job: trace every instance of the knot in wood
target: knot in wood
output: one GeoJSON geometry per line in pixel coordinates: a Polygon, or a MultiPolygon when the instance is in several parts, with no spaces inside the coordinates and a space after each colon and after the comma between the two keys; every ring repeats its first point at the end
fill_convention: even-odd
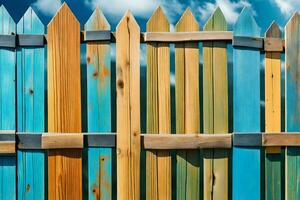
{"type": "Polygon", "coordinates": [[[117,84],[118,88],[123,89],[124,88],[124,84],[123,80],[119,79],[117,82],[117,84]]]}

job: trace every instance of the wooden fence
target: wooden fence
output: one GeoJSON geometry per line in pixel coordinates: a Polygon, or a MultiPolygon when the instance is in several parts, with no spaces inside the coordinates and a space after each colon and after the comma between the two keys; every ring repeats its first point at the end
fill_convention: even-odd
{"type": "Polygon", "coordinates": [[[67,4],[63,4],[46,29],[32,9],[28,9],[16,26],[3,5],[0,9],[0,200],[87,199],[176,199],[255,200],[300,199],[300,77],[300,15],[296,12],[285,27],[285,40],[277,24],[273,22],[262,38],[260,29],[254,19],[249,8],[244,8],[233,28],[230,32],[225,19],[219,7],[210,17],[201,31],[199,25],[189,8],[185,11],[171,33],[168,20],[160,7],[156,10],[147,23],[146,32],[142,33],[131,12],[127,11],[114,32],[99,9],[95,10],[81,32],[79,23],[67,4]],[[147,45],[147,62],[146,73],[140,66],[140,43],[147,45]],[[171,59],[175,59],[175,90],[170,81],[171,59]],[[86,65],[80,66],[81,45],[86,46],[86,65]],[[116,67],[112,66],[111,43],[116,43],[116,67]],[[281,78],[281,61],[285,62],[285,77],[281,78]],[[175,43],[175,57],[170,50],[170,43],[175,43]],[[260,62],[263,54],[265,62],[263,69],[260,62]],[[142,124],[146,124],[145,130],[146,134],[142,134],[142,124]],[[233,67],[230,62],[232,51],[233,67]],[[280,59],[284,53],[285,59],[280,59]]]}

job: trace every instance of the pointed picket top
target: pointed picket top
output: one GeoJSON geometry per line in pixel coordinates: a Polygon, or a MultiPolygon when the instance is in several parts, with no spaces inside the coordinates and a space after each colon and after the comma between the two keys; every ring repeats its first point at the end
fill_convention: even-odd
{"type": "Polygon", "coordinates": [[[111,29],[110,25],[107,20],[100,8],[99,9],[98,5],[88,20],[85,25],[85,30],[109,30],[111,29]]]}
{"type": "Polygon", "coordinates": [[[199,29],[199,25],[190,8],[188,7],[182,15],[178,22],[177,23],[175,27],[175,28],[177,32],[184,31],[198,31],[199,29]]]}
{"type": "Polygon", "coordinates": [[[57,12],[56,14],[51,20],[48,25],[48,27],[52,26],[50,25],[55,23],[53,22],[59,21],[57,22],[58,24],[61,19],[63,19],[69,21],[74,21],[80,25],[79,21],[78,20],[66,2],[64,2],[57,12]]]}
{"type": "Polygon", "coordinates": [[[45,32],[45,27],[35,12],[30,6],[26,11],[23,16],[19,21],[17,25],[17,33],[20,34],[44,34],[45,32]]]}
{"type": "Polygon", "coordinates": [[[217,7],[217,8],[214,12],[209,18],[204,26],[204,31],[227,31],[227,22],[225,18],[223,13],[219,7],[217,7]]]}
{"type": "Polygon", "coordinates": [[[297,12],[296,11],[288,21],[285,27],[285,31],[286,30],[294,26],[299,23],[299,18],[300,14],[297,12]]]}
{"type": "Polygon", "coordinates": [[[237,36],[250,36],[259,37],[260,35],[260,28],[257,24],[253,16],[253,14],[250,8],[248,7],[244,7],[237,20],[234,26],[234,35],[237,36]]]}
{"type": "Polygon", "coordinates": [[[14,21],[7,10],[3,4],[0,8],[0,34],[9,34],[7,35],[15,34],[16,32],[15,22],[14,21]]]}
{"type": "Polygon", "coordinates": [[[139,31],[140,28],[133,15],[130,10],[127,10],[126,12],[120,21],[116,28],[116,30],[121,29],[119,28],[123,25],[127,25],[128,23],[129,28],[138,28],[139,31]]]}
{"type": "MultiPolygon", "coordinates": [[[[294,67],[293,65],[291,68],[291,64],[288,63],[290,62],[296,62],[295,59],[298,58],[297,51],[294,51],[300,48],[299,47],[299,40],[297,36],[299,35],[300,29],[300,16],[298,12],[295,12],[292,16],[287,23],[285,27],[285,53],[286,61],[285,65],[287,70],[295,71],[294,67]]],[[[296,65],[298,64],[293,64],[296,65]]]]}
{"type": "Polygon", "coordinates": [[[161,7],[159,6],[152,15],[149,19],[146,26],[147,31],[163,32],[165,31],[169,32],[170,30],[170,25],[168,20],[161,7]]]}
{"type": "Polygon", "coordinates": [[[273,21],[267,30],[265,34],[265,38],[266,37],[281,38],[281,31],[278,25],[275,21],[273,21]]]}

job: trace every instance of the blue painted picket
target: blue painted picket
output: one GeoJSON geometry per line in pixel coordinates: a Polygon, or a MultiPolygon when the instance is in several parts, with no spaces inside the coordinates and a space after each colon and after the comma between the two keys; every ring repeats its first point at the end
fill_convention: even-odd
{"type": "MultiPolygon", "coordinates": [[[[257,49],[234,47],[233,52],[233,85],[234,83],[233,92],[233,114],[234,132],[238,132],[242,134],[244,132],[260,132],[260,51],[257,49]]],[[[232,167],[233,179],[233,199],[236,200],[256,200],[260,199],[260,148],[249,148],[233,147],[233,163],[232,167]]],[[[260,37],[260,29],[256,23],[249,8],[244,8],[239,17],[234,27],[234,36],[245,36],[260,37]]]]}
{"type": "MultiPolygon", "coordinates": [[[[87,92],[88,132],[111,132],[111,67],[110,44],[106,42],[102,43],[96,42],[87,44],[87,92]]],[[[89,200],[106,199],[112,199],[112,148],[88,148],[88,190],[89,200]]],[[[110,30],[110,26],[106,19],[98,7],[89,19],[85,25],[85,30],[89,31],[98,30],[110,30]]]]}
{"type": "MultiPolygon", "coordinates": [[[[15,49],[5,48],[0,48],[0,113],[0,130],[16,130],[15,110],[16,112],[15,91],[15,77],[16,57],[16,53],[15,49]]],[[[0,156],[0,200],[11,200],[16,199],[16,156],[0,156]]],[[[15,34],[16,27],[13,20],[4,6],[2,5],[0,8],[0,34],[4,34],[8,35],[15,34]]]]}
{"type": "MultiPolygon", "coordinates": [[[[45,72],[46,68],[45,57],[46,52],[44,47],[23,47],[17,49],[17,127],[17,131],[22,132],[43,132],[45,129],[45,104],[44,106],[45,98],[45,72]]],[[[45,156],[43,151],[35,150],[18,150],[17,155],[18,195],[18,199],[23,200],[30,200],[37,199],[41,200],[45,199],[45,156]]],[[[17,34],[45,34],[45,27],[31,8],[29,8],[21,19],[17,25],[17,34]]]]}
{"type": "MultiPolygon", "coordinates": [[[[0,130],[15,130],[34,134],[46,131],[45,105],[46,101],[46,46],[40,47],[19,47],[13,48],[0,47],[0,130]]],[[[83,74],[82,83],[87,83],[83,87],[83,102],[82,106],[86,106],[83,112],[87,122],[87,131],[92,134],[96,132],[106,133],[112,131],[113,113],[111,109],[116,110],[112,105],[115,95],[111,93],[111,44],[107,41],[90,41],[86,44],[86,60],[87,66],[82,66],[82,71],[86,70],[87,75],[83,74]]],[[[257,133],[261,131],[261,81],[260,54],[261,49],[235,46],[233,50],[233,91],[228,91],[233,93],[233,129],[234,134],[257,133]]],[[[47,199],[47,188],[46,153],[42,150],[17,150],[17,156],[0,155],[0,200],[42,200],[47,199]]],[[[300,132],[300,15],[296,12],[286,25],[285,34],[286,71],[285,76],[286,96],[286,132],[300,132]]],[[[263,183],[261,173],[264,169],[261,160],[261,149],[257,147],[234,147],[232,149],[232,175],[232,185],[228,185],[233,191],[228,193],[235,200],[258,200],[265,197],[263,183]]],[[[114,148],[101,148],[91,147],[85,149],[84,165],[83,173],[87,172],[87,184],[83,184],[83,200],[114,199],[117,195],[115,191],[114,173],[115,159],[114,148]]],[[[46,28],[30,7],[16,25],[4,6],[0,6],[0,35],[23,34],[45,34],[46,28]]],[[[287,147],[286,154],[286,177],[285,197],[289,200],[295,200],[300,199],[300,147],[287,147]]],[[[260,29],[254,18],[250,8],[244,8],[238,18],[233,30],[233,36],[239,36],[260,37],[260,29]]],[[[84,31],[111,30],[110,25],[98,7],[84,25],[84,31]]],[[[217,189],[215,179],[219,177],[218,174],[212,174],[209,178],[209,184],[217,189]]],[[[154,185],[145,185],[145,179],[141,178],[141,190],[154,185]]],[[[180,199],[176,191],[171,198],[180,199]]],[[[142,96],[147,92],[141,88],[142,96]]],[[[153,175],[161,175],[156,170],[153,175]]],[[[192,50],[188,46],[185,51],[192,50]]],[[[145,167],[142,159],[141,167],[145,167]]],[[[271,178],[269,182],[276,184],[271,178]]],[[[189,61],[184,57],[183,62],[189,61]]],[[[184,182],[185,185],[193,183],[184,182]]],[[[120,87],[124,83],[120,81],[120,87]]],[[[204,181],[200,189],[203,189],[204,181]]],[[[66,185],[60,185],[62,189],[66,185]]],[[[176,167],[171,169],[176,171],[176,167]]],[[[200,198],[205,198],[202,194],[200,198]]],[[[77,199],[82,199],[79,195],[77,199]]]]}
{"type": "MultiPolygon", "coordinates": [[[[0,130],[15,130],[16,126],[15,117],[16,117],[15,112],[16,107],[15,104],[15,77],[16,57],[16,53],[15,49],[5,48],[0,48],[0,130]]],[[[9,200],[16,199],[16,156],[0,156],[0,200],[9,200]]],[[[0,8],[0,34],[10,35],[16,33],[16,27],[15,23],[3,5],[0,8]]]]}

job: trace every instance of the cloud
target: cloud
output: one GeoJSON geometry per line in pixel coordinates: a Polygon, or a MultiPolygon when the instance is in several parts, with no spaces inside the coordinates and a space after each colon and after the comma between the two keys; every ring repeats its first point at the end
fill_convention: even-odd
{"type": "Polygon", "coordinates": [[[62,5],[62,1],[60,0],[38,0],[32,5],[35,7],[41,12],[45,15],[48,16],[53,16],[60,7],[62,5]]]}
{"type": "MultiPolygon", "coordinates": [[[[215,10],[219,6],[223,12],[225,16],[228,23],[233,24],[237,19],[242,8],[246,6],[251,7],[251,5],[248,0],[215,0],[212,2],[205,2],[197,0],[188,0],[184,2],[177,0],[108,0],[85,0],[85,5],[93,10],[98,5],[106,14],[117,17],[116,20],[117,20],[129,9],[133,12],[135,16],[147,20],[159,5],[162,7],[170,22],[171,23],[176,23],[176,22],[180,16],[188,6],[193,10],[195,15],[200,21],[204,23],[215,10]]],[[[272,0],[275,1],[285,1],[283,0],[272,0]]],[[[291,1],[298,1],[296,0],[288,0],[291,1]]]]}
{"type": "Polygon", "coordinates": [[[221,9],[228,23],[233,24],[235,23],[239,15],[242,8],[245,7],[251,7],[251,5],[248,1],[244,0],[235,1],[227,0],[217,0],[213,3],[209,2],[204,3],[202,6],[197,5],[197,1],[193,0],[191,3],[191,7],[194,8],[196,7],[196,11],[200,13],[198,16],[202,22],[205,22],[215,10],[218,6],[221,9]]]}
{"type": "Polygon", "coordinates": [[[300,1],[298,0],[269,0],[272,2],[270,3],[275,3],[276,5],[279,9],[281,13],[287,17],[290,17],[292,13],[296,11],[296,10],[300,10],[300,1]]]}
{"type": "MultiPolygon", "coordinates": [[[[102,9],[104,13],[115,17],[119,17],[119,18],[124,15],[124,14],[128,9],[132,11],[135,16],[144,19],[149,19],[149,18],[158,6],[162,6],[166,14],[170,21],[170,22],[174,22],[177,16],[183,12],[185,8],[185,5],[179,2],[179,0],[167,0],[169,1],[161,0],[143,0],[145,1],[137,0],[85,0],[85,5],[91,9],[93,10],[98,6],[102,9]]],[[[120,19],[115,19],[118,20],[120,19]]]]}
{"type": "Polygon", "coordinates": [[[85,5],[86,5],[93,10],[94,9],[98,6],[106,13],[110,15],[117,16],[119,17],[124,15],[125,11],[129,9],[133,12],[135,16],[138,16],[144,18],[150,16],[153,11],[159,5],[157,0],[149,0],[141,2],[141,0],[85,0],[85,5]]]}

